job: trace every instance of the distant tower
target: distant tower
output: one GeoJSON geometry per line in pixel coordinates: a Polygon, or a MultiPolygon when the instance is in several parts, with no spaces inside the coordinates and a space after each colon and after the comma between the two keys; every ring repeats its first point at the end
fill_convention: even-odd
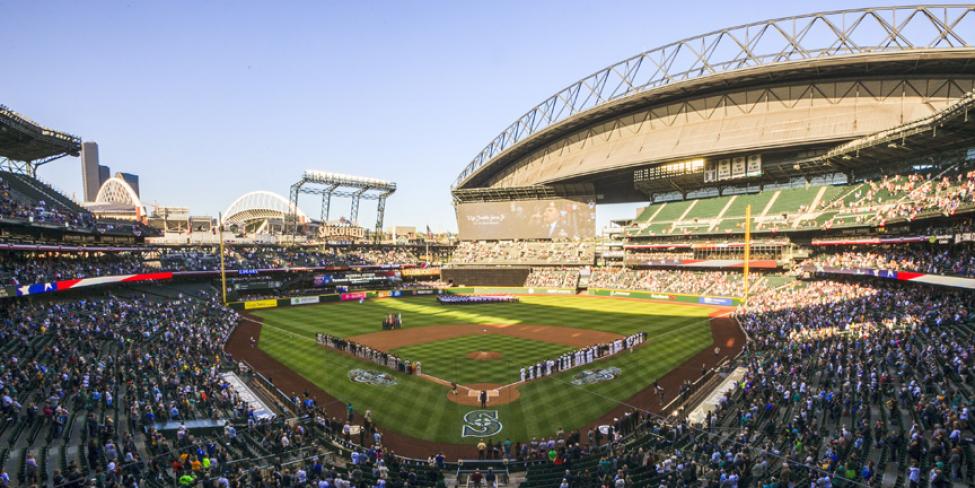
{"type": "MultiPolygon", "coordinates": [[[[110,167],[106,165],[98,165],[98,187],[100,188],[111,177],[110,172],[110,167]]],[[[94,199],[97,195],[97,190],[92,198],[94,199]]]]}
{"type": "Polygon", "coordinates": [[[81,157],[84,201],[89,202],[94,201],[102,182],[100,175],[100,171],[98,147],[97,142],[85,142],[82,144],[81,157]]]}
{"type": "Polygon", "coordinates": [[[117,172],[115,176],[125,181],[134,191],[137,196],[141,197],[139,186],[139,176],[135,174],[122,172],[117,172]]]}

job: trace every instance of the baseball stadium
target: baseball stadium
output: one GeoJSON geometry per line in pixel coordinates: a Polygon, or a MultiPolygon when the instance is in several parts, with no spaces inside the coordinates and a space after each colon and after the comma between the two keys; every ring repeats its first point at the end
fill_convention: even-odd
{"type": "Polygon", "coordinates": [[[142,195],[138,174],[112,172],[99,158],[99,144],[0,107],[0,487],[498,487],[975,487],[975,113],[975,4],[857,8],[756,21],[687,37],[635,54],[569,83],[526,111],[449,170],[456,234],[387,225],[386,205],[397,205],[397,181],[315,167],[290,175],[291,186],[238,194],[217,216],[192,215],[188,208],[155,204],[142,195]],[[71,157],[81,160],[83,197],[67,194],[45,181],[45,173],[65,171],[71,157]],[[621,203],[637,209],[598,228],[597,211],[621,203]]]}

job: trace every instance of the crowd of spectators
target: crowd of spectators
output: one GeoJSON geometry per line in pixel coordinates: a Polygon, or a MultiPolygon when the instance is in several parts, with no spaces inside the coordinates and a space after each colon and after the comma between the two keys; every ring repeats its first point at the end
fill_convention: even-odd
{"type": "Polygon", "coordinates": [[[970,486],[973,481],[972,445],[975,441],[975,423],[971,417],[975,391],[975,345],[971,323],[975,318],[975,296],[969,292],[859,281],[812,281],[761,291],[736,315],[751,339],[744,354],[728,368],[743,367],[744,376],[700,425],[690,425],[681,417],[658,417],[634,412],[629,437],[611,437],[607,445],[590,444],[588,449],[559,441],[549,455],[551,463],[528,470],[530,486],[748,486],[779,487],[880,486],[892,486],[901,479],[905,486],[970,486]]]}
{"type": "MultiPolygon", "coordinates": [[[[216,271],[220,270],[219,249],[214,247],[146,247],[144,251],[56,253],[40,252],[0,253],[0,284],[19,285],[69,279],[163,271],[216,271]]],[[[227,269],[264,269],[308,267],[416,264],[420,260],[411,250],[400,247],[350,247],[304,248],[242,246],[226,248],[225,265],[227,269]]]]}
{"type": "MultiPolygon", "coordinates": [[[[849,486],[877,484],[883,475],[901,476],[909,485],[938,487],[972,483],[975,424],[971,416],[975,392],[975,328],[975,295],[969,292],[866,280],[797,281],[778,288],[757,287],[748,306],[735,313],[750,339],[744,354],[730,366],[743,368],[745,374],[701,425],[690,425],[680,416],[664,418],[633,411],[614,420],[606,430],[559,432],[549,439],[520,443],[483,443],[485,456],[545,462],[529,471],[529,479],[554,479],[534,486],[849,486]]],[[[76,449],[60,468],[50,469],[42,450],[20,449],[22,464],[11,476],[27,486],[47,480],[58,486],[82,486],[92,477],[102,486],[134,486],[146,478],[167,484],[203,482],[210,486],[301,486],[329,479],[328,486],[375,486],[387,480],[429,487],[442,478],[443,455],[431,456],[429,468],[407,466],[384,446],[367,410],[359,434],[352,434],[353,410],[330,415],[305,393],[287,402],[308,420],[264,423],[218,375],[235,364],[220,348],[238,316],[218,304],[212,290],[164,297],[137,294],[60,300],[9,301],[0,310],[0,406],[4,418],[0,438],[14,447],[27,438],[76,449]],[[216,435],[179,428],[174,436],[163,435],[155,422],[200,420],[228,420],[228,427],[216,435]],[[335,463],[329,438],[346,442],[348,462],[335,463]]],[[[690,294],[738,295],[741,273],[712,271],[596,269],[590,275],[590,286],[690,294]]],[[[843,251],[815,258],[846,267],[895,267],[942,274],[969,275],[970,250],[924,246],[843,251]]],[[[94,275],[137,264],[122,262],[140,257],[119,252],[106,261],[99,255],[67,263],[2,256],[2,268],[23,277],[67,271],[94,275]]],[[[578,269],[535,268],[538,284],[578,277],[578,269]]]]}
{"type": "Polygon", "coordinates": [[[125,274],[147,271],[140,254],[136,253],[118,252],[120,253],[89,253],[67,254],[39,253],[0,253],[0,284],[14,286],[61,280],[125,274]]]}
{"type": "Polygon", "coordinates": [[[944,486],[965,476],[962,437],[971,438],[971,370],[975,356],[970,330],[953,326],[975,320],[975,298],[971,293],[873,282],[817,281],[761,292],[739,318],[752,341],[749,348],[757,354],[745,362],[747,369],[738,400],[726,403],[726,410],[736,410],[739,424],[749,425],[748,436],[764,437],[774,442],[779,453],[804,466],[815,466],[822,471],[817,477],[842,477],[850,481],[870,483],[882,461],[907,478],[922,477],[932,486],[944,486]],[[759,430],[759,424],[750,424],[763,417],[772,417],[759,430]]]}
{"type": "Polygon", "coordinates": [[[307,486],[435,486],[442,475],[436,467],[404,466],[396,454],[383,447],[382,436],[367,410],[363,417],[354,417],[350,406],[329,414],[306,393],[286,398],[276,397],[278,408],[290,409],[289,418],[270,419],[256,416],[254,404],[245,402],[221,375],[232,370],[253,383],[257,377],[222,351],[223,342],[239,318],[236,313],[219,305],[214,291],[205,289],[166,296],[136,294],[63,300],[6,302],[0,310],[0,415],[0,437],[4,446],[28,445],[15,451],[0,449],[0,478],[5,486],[109,487],[154,486],[307,486]],[[62,449],[62,461],[44,454],[55,448],[62,449]],[[14,470],[3,469],[10,459],[19,459],[14,470]],[[340,449],[328,441],[351,443],[340,449]],[[352,423],[364,427],[353,436],[352,423]],[[349,456],[340,463],[335,456],[349,456]]]}
{"type": "MultiPolygon", "coordinates": [[[[589,281],[589,287],[596,288],[643,290],[665,293],[728,296],[740,296],[742,287],[742,274],[737,272],[710,271],[666,270],[662,269],[640,270],[621,268],[594,268],[589,281]]],[[[761,287],[761,280],[757,279],[753,281],[753,290],[761,287]]]]}
{"type": "Polygon", "coordinates": [[[532,268],[524,286],[531,287],[570,288],[576,288],[579,282],[580,268],[537,268],[532,268]]]}
{"type": "Polygon", "coordinates": [[[938,213],[947,216],[955,215],[960,209],[970,207],[975,203],[975,171],[963,166],[951,173],[936,177],[917,174],[886,176],[879,180],[866,182],[863,187],[854,193],[849,203],[844,199],[839,199],[826,206],[825,210],[834,210],[838,213],[823,224],[824,229],[832,227],[837,218],[851,218],[859,224],[885,225],[888,221],[898,219],[914,220],[923,214],[938,213]]]}
{"type": "Polygon", "coordinates": [[[968,277],[975,277],[975,253],[969,245],[900,245],[896,246],[870,246],[846,248],[836,252],[825,252],[814,255],[807,263],[818,266],[851,269],[875,269],[916,272],[932,274],[968,277]]]}
{"type": "Polygon", "coordinates": [[[462,266],[469,265],[514,265],[518,264],[529,265],[535,264],[544,265],[591,265],[595,258],[595,246],[594,242],[576,241],[462,241],[456,246],[449,264],[462,266]]]}
{"type": "MultiPolygon", "coordinates": [[[[61,301],[7,301],[0,310],[0,343],[3,350],[0,384],[5,431],[12,447],[19,436],[46,433],[48,439],[73,440],[73,429],[82,429],[79,459],[72,459],[69,471],[76,474],[93,471],[117,478],[134,475],[147,468],[147,458],[155,449],[141,450],[135,446],[144,441],[160,452],[169,450],[167,442],[154,429],[155,420],[183,421],[199,417],[210,418],[216,411],[247,413],[219,378],[222,341],[236,321],[236,314],[217,305],[212,294],[189,297],[180,295],[155,302],[146,296],[112,296],[61,301]]],[[[39,482],[43,465],[25,463],[19,475],[24,483],[39,482]]]]}
{"type": "Polygon", "coordinates": [[[72,212],[57,208],[43,200],[33,202],[15,195],[8,182],[4,181],[4,176],[0,173],[0,218],[67,227],[80,228],[90,228],[94,226],[95,222],[91,214],[87,212],[72,212]]]}
{"type": "Polygon", "coordinates": [[[421,260],[409,249],[396,246],[373,247],[369,246],[339,246],[323,248],[316,247],[293,248],[273,246],[263,247],[236,247],[228,249],[234,266],[254,269],[259,268],[316,267],[343,265],[351,266],[385,264],[415,264],[421,260]]]}

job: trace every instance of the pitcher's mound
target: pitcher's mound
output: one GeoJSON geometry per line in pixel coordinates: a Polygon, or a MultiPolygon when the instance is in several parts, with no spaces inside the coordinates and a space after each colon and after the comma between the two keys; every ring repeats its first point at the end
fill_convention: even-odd
{"type": "Polygon", "coordinates": [[[477,351],[466,354],[468,359],[483,361],[500,359],[502,357],[501,353],[493,351],[477,351]]]}

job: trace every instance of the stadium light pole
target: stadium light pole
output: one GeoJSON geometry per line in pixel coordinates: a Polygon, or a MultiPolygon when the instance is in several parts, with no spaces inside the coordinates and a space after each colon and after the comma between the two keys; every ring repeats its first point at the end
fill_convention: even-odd
{"type": "Polygon", "coordinates": [[[218,213],[218,221],[219,248],[220,266],[222,301],[223,305],[226,306],[227,302],[226,279],[224,253],[223,223],[222,217],[222,213],[218,213]]]}

